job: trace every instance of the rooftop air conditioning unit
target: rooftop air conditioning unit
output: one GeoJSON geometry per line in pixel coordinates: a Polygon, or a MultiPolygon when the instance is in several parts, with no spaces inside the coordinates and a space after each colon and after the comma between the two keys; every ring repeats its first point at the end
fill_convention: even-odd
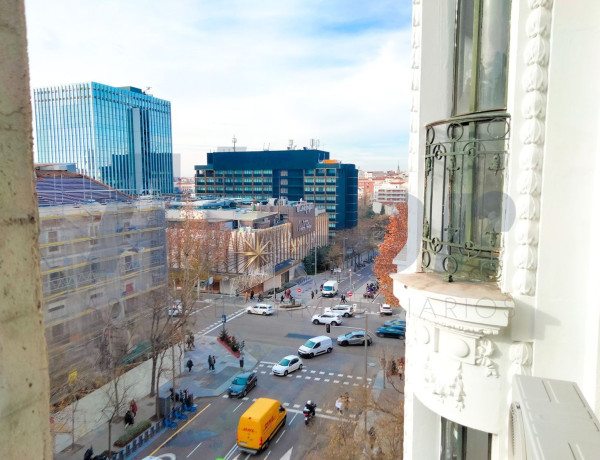
{"type": "Polygon", "coordinates": [[[513,401],[510,408],[510,431],[509,448],[512,460],[567,460],[571,459],[582,460],[594,460],[600,458],[600,424],[575,382],[546,379],[531,376],[515,375],[513,382],[513,401]]]}

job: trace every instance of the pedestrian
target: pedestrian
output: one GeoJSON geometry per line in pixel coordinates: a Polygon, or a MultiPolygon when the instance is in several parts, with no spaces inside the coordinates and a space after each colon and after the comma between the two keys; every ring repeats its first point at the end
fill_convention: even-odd
{"type": "Polygon", "coordinates": [[[247,291],[245,293],[245,302],[248,302],[249,295],[247,291]]]}
{"type": "Polygon", "coordinates": [[[320,286],[320,290],[322,291],[324,286],[322,283],[320,286]]]}
{"type": "Polygon", "coordinates": [[[342,396],[339,396],[336,401],[335,404],[336,409],[339,414],[343,414],[343,403],[342,396]]]}
{"type": "Polygon", "coordinates": [[[254,292],[255,291],[251,290],[250,297],[251,300],[254,300],[254,292]]]}
{"type": "Polygon", "coordinates": [[[190,374],[193,366],[193,363],[191,359],[188,359],[187,364],[186,362],[187,369],[188,367],[188,372],[190,372],[190,374]]]}
{"type": "Polygon", "coordinates": [[[216,358],[216,357],[214,354],[212,357],[212,362],[213,370],[215,370],[216,358]]]}
{"type": "Polygon", "coordinates": [[[284,296],[282,293],[281,298],[281,303],[285,302],[284,301],[284,296]]]}
{"type": "Polygon", "coordinates": [[[137,414],[137,412],[138,408],[136,403],[135,400],[132,399],[130,403],[130,408],[134,416],[134,418],[137,414]]]}
{"type": "Polygon", "coordinates": [[[314,291],[311,291],[311,299],[314,299],[314,291]]]}
{"type": "Polygon", "coordinates": [[[132,425],[134,424],[134,416],[131,410],[128,410],[126,413],[124,418],[125,426],[132,425]]]}
{"type": "Polygon", "coordinates": [[[169,389],[170,393],[170,397],[172,402],[174,403],[175,401],[175,396],[174,389],[172,388],[169,389]]]}
{"type": "Polygon", "coordinates": [[[212,357],[210,354],[208,357],[208,362],[209,370],[212,370],[214,367],[212,357]]]}

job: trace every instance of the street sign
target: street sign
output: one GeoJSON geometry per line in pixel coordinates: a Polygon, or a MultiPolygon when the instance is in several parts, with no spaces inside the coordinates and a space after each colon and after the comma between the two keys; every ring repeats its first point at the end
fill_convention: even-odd
{"type": "Polygon", "coordinates": [[[222,317],[222,323],[226,324],[224,323],[226,323],[226,319],[227,319],[225,314],[223,314],[222,317]]]}
{"type": "Polygon", "coordinates": [[[301,293],[301,288],[298,288],[297,291],[299,293],[301,293]]]}
{"type": "Polygon", "coordinates": [[[349,292],[348,295],[348,297],[352,297],[353,293],[352,295],[352,292],[349,292]]]}

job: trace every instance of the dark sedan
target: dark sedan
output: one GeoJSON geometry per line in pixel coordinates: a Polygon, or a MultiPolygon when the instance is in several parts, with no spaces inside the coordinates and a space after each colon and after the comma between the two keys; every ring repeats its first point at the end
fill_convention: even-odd
{"type": "Polygon", "coordinates": [[[395,338],[404,339],[405,337],[405,327],[394,326],[384,327],[386,326],[378,328],[375,334],[379,337],[391,337],[395,338]]]}
{"type": "Polygon", "coordinates": [[[257,376],[255,372],[251,372],[247,373],[243,373],[236,376],[228,389],[228,394],[230,398],[238,398],[245,397],[248,392],[257,385],[257,376]]]}

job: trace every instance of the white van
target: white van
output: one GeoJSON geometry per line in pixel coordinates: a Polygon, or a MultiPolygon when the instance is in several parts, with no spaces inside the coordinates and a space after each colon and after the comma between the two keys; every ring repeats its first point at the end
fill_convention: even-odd
{"type": "Polygon", "coordinates": [[[334,297],[338,292],[338,285],[337,281],[330,280],[323,284],[322,295],[324,297],[334,297]]]}
{"type": "Polygon", "coordinates": [[[308,358],[312,358],[317,355],[325,353],[329,353],[333,350],[332,341],[330,337],[324,336],[320,336],[309,339],[298,350],[298,354],[303,357],[308,358]]]}

